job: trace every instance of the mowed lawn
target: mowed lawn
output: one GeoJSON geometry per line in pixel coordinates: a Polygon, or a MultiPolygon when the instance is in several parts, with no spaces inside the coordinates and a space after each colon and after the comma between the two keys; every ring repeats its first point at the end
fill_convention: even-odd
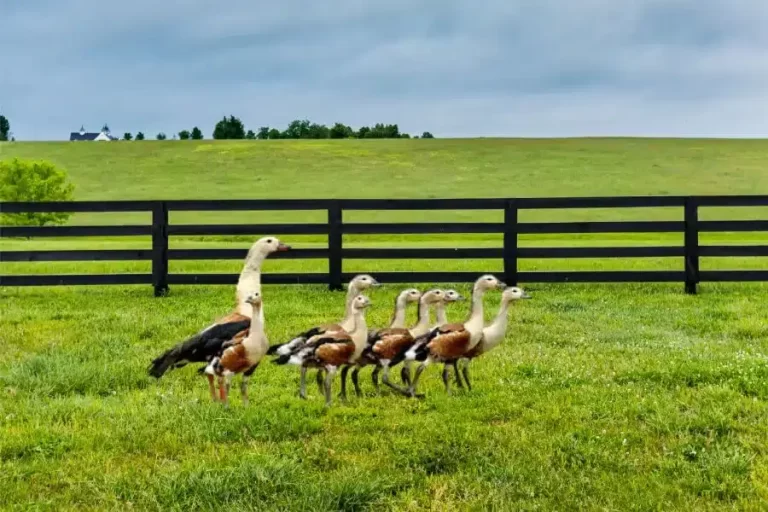
{"type": "MultiPolygon", "coordinates": [[[[167,347],[202,328],[232,307],[234,286],[175,286],[168,297],[154,299],[148,286],[100,287],[0,288],[0,502],[5,509],[147,510],[233,509],[266,510],[762,510],[768,500],[768,284],[703,284],[697,297],[682,294],[682,284],[550,285],[523,283],[535,298],[512,307],[508,337],[500,347],[472,364],[474,391],[445,396],[436,366],[422,378],[426,398],[411,401],[385,391],[375,397],[367,369],[361,380],[366,396],[327,408],[312,384],[307,402],[297,398],[298,371],[264,362],[251,381],[251,406],[241,406],[236,379],[229,411],[209,402],[206,381],[190,366],[156,381],[145,374],[149,361],[167,347]]],[[[76,199],[585,196],[606,195],[768,193],[768,141],[664,140],[660,139],[434,140],[383,141],[123,142],[108,144],[32,143],[0,144],[0,157],[46,158],[66,168],[77,186],[76,199]]],[[[343,312],[343,295],[318,286],[264,286],[267,333],[273,344],[318,323],[339,319],[343,312]]],[[[491,235],[345,237],[346,247],[500,247],[501,238],[491,235]]],[[[523,236],[522,246],[573,246],[682,245],[682,236],[660,234],[523,236]]],[[[683,269],[680,258],[600,260],[523,260],[521,270],[683,269]]],[[[448,269],[502,273],[500,260],[345,261],[345,272],[448,269]]],[[[523,212],[522,221],[681,219],[678,208],[523,212]]],[[[174,223],[324,222],[324,212],[188,212],[171,216],[174,223]]],[[[149,248],[149,239],[135,238],[0,240],[0,250],[149,248]]],[[[0,273],[148,272],[148,262],[1,263],[0,273]]],[[[500,212],[349,212],[345,221],[496,221],[500,212]]],[[[371,292],[370,325],[381,326],[388,322],[394,297],[405,285],[388,284],[371,292]]],[[[173,237],[171,247],[247,247],[254,237],[173,237]]],[[[172,261],[171,272],[239,272],[240,261],[172,261]]],[[[150,221],[142,214],[77,214],[69,224],[130,224],[150,221]]],[[[702,234],[703,244],[767,244],[766,233],[702,234]]],[[[264,272],[325,271],[325,261],[267,260],[264,272]]],[[[704,258],[701,268],[768,268],[767,258],[704,258]]],[[[702,209],[701,218],[768,218],[766,209],[702,209]]],[[[280,237],[297,247],[324,246],[325,237],[280,237]]],[[[498,293],[489,293],[485,302],[489,321],[498,308],[498,293]]],[[[449,307],[451,321],[466,318],[468,303],[449,307]]],[[[453,286],[467,296],[470,285],[453,286]]]]}

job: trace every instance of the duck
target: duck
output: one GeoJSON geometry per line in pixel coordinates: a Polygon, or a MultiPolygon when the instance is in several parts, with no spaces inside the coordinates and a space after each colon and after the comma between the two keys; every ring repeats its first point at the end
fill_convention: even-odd
{"type": "MultiPolygon", "coordinates": [[[[405,329],[407,318],[407,308],[409,304],[419,302],[422,294],[417,288],[410,288],[401,291],[396,298],[392,318],[388,326],[383,329],[369,329],[367,341],[369,346],[376,342],[379,333],[394,329],[405,329]]],[[[345,365],[341,371],[341,390],[339,396],[342,399],[346,399],[346,383],[347,375],[352,365],[345,365]]],[[[352,373],[352,379],[356,394],[359,398],[362,394],[359,386],[358,377],[360,367],[356,366],[352,373]]],[[[378,390],[378,383],[376,380],[375,384],[378,390]]]]}
{"type": "MultiPolygon", "coordinates": [[[[495,318],[490,324],[483,328],[481,341],[475,347],[466,352],[457,360],[462,372],[467,388],[471,391],[471,383],[469,377],[469,365],[472,360],[490,351],[500,344],[505,338],[508,322],[508,313],[511,303],[517,300],[532,299],[531,295],[526,292],[520,287],[513,286],[505,289],[502,294],[499,310],[495,318]]],[[[461,386],[461,377],[459,374],[458,366],[454,363],[454,368],[458,385],[461,386]]]]}
{"type": "MultiPolygon", "coordinates": [[[[484,326],[483,307],[483,299],[486,292],[493,289],[503,290],[507,285],[491,274],[484,274],[475,281],[472,294],[472,303],[469,318],[463,323],[450,323],[441,325],[429,333],[426,342],[412,348],[406,353],[406,360],[420,362],[415,375],[408,390],[411,397],[416,397],[416,390],[420,376],[428,365],[433,362],[451,362],[459,358],[478,344],[481,338],[484,326]]],[[[444,372],[443,376],[447,391],[450,393],[449,383],[445,379],[448,372],[444,372]]]]}
{"type": "MultiPolygon", "coordinates": [[[[345,315],[339,323],[332,323],[315,326],[297,335],[287,342],[270,346],[266,354],[279,356],[272,362],[277,362],[281,357],[300,352],[307,340],[314,336],[327,332],[352,329],[354,325],[354,315],[352,309],[352,303],[355,297],[370,288],[382,286],[379,282],[369,274],[358,274],[348,284],[345,304],[345,315]]],[[[323,369],[319,368],[316,377],[318,388],[323,391],[323,369]]],[[[305,386],[306,373],[302,373],[300,385],[302,390],[305,386]]]]}
{"type": "MultiPolygon", "coordinates": [[[[424,293],[419,299],[418,322],[409,329],[403,328],[390,328],[379,331],[374,339],[370,340],[366,349],[353,370],[353,382],[357,382],[357,374],[364,365],[377,365],[371,377],[378,393],[379,392],[378,373],[383,370],[382,382],[389,387],[399,393],[407,395],[407,389],[399,387],[390,381],[389,376],[390,368],[403,360],[405,354],[413,345],[415,341],[429,332],[430,314],[430,308],[444,301],[445,293],[442,289],[433,289],[424,293]]],[[[356,391],[360,397],[359,389],[356,385],[356,391]]]]}
{"type": "MultiPolygon", "coordinates": [[[[288,251],[291,247],[272,236],[259,238],[253,243],[248,252],[236,287],[236,305],[232,311],[189,338],[174,345],[153,360],[148,369],[149,375],[158,379],[171,369],[182,367],[191,362],[202,362],[209,363],[222,348],[225,343],[237,341],[245,337],[251,323],[253,309],[246,299],[253,293],[261,293],[261,267],[265,259],[270,255],[277,252],[288,251]]],[[[259,307],[259,320],[264,323],[264,309],[259,307]]]]}
{"type": "MultiPolygon", "coordinates": [[[[371,305],[371,301],[367,296],[360,294],[352,300],[353,327],[347,330],[328,331],[310,337],[297,353],[283,355],[274,362],[278,364],[291,364],[299,366],[303,377],[309,367],[322,368],[327,372],[324,381],[325,406],[331,406],[331,385],[333,377],[340,366],[354,362],[359,358],[366,346],[368,331],[365,318],[365,309],[371,305]]],[[[302,385],[299,393],[301,398],[306,398],[305,378],[302,378],[302,385]]]]}
{"type": "Polygon", "coordinates": [[[241,386],[240,386],[243,405],[248,406],[248,383],[251,376],[255,371],[266,354],[269,345],[260,313],[262,306],[262,295],[258,292],[253,292],[244,301],[252,307],[252,319],[247,335],[242,340],[223,349],[204,370],[207,375],[212,399],[216,402],[216,396],[214,382],[214,376],[218,377],[220,399],[225,405],[229,404],[228,397],[233,375],[242,374],[241,386]]]}
{"type": "MultiPolygon", "coordinates": [[[[444,290],[443,299],[435,304],[436,322],[431,325],[430,332],[434,330],[440,326],[448,323],[446,312],[446,304],[466,300],[459,292],[454,289],[444,290]]],[[[412,361],[405,361],[401,370],[401,380],[406,387],[410,386],[411,366],[412,361]]],[[[419,345],[427,342],[429,332],[418,338],[413,345],[419,345]]],[[[372,378],[376,379],[379,368],[377,367],[374,371],[372,378]]],[[[377,382],[373,383],[378,388],[377,382]]]]}

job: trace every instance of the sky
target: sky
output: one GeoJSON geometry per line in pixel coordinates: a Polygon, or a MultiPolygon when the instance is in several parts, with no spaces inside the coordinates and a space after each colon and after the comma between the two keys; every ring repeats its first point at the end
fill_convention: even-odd
{"type": "Polygon", "coordinates": [[[427,130],[439,137],[677,136],[714,137],[768,137],[768,0],[390,0],[379,2],[348,0],[266,2],[259,0],[188,0],[178,4],[166,1],[95,2],[91,0],[0,0],[0,113],[8,117],[17,140],[63,140],[82,126],[95,132],[106,122],[114,134],[142,131],[150,137],[161,131],[170,134],[198,125],[208,139],[218,118],[235,115],[256,132],[261,125],[283,128],[293,119],[306,119],[330,125],[338,121],[355,127],[377,123],[397,123],[401,130],[415,135],[427,130]]]}

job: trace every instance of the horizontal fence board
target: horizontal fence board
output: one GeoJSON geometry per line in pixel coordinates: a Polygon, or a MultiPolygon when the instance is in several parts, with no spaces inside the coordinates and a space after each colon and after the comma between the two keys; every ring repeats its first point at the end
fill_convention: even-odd
{"type": "Polygon", "coordinates": [[[136,236],[151,235],[151,225],[125,225],[123,226],[23,226],[0,227],[0,238],[50,237],[75,237],[98,236],[136,236]]]}
{"type": "Polygon", "coordinates": [[[699,252],[700,256],[719,257],[751,257],[768,256],[768,246],[699,246],[699,252]]]}
{"type": "Polygon", "coordinates": [[[346,248],[341,250],[343,259],[495,259],[502,258],[503,249],[499,248],[346,248]]]}
{"type": "Polygon", "coordinates": [[[698,226],[700,232],[739,232],[762,231],[768,231],[768,221],[764,220],[728,220],[726,221],[699,221],[698,226]]]}
{"type": "Polygon", "coordinates": [[[168,231],[169,235],[253,235],[295,235],[326,234],[330,231],[326,224],[236,224],[232,225],[204,224],[199,225],[168,225],[168,231]]]}
{"type": "Polygon", "coordinates": [[[85,212],[132,212],[151,211],[152,207],[160,201],[150,201],[140,200],[138,201],[73,201],[51,202],[0,202],[0,210],[4,213],[54,212],[70,212],[74,213],[85,212]]]}
{"type": "Polygon", "coordinates": [[[169,211],[241,211],[245,210],[264,211],[295,210],[325,210],[336,201],[331,199],[236,199],[234,200],[173,200],[167,201],[169,211]]]}
{"type": "MultiPolygon", "coordinates": [[[[197,284],[204,285],[232,285],[237,283],[239,275],[237,274],[201,273],[179,273],[168,275],[168,284],[173,285],[197,284]]],[[[262,284],[326,284],[328,281],[328,275],[324,273],[270,273],[261,275],[261,280],[262,284]]]]}
{"type": "Polygon", "coordinates": [[[700,280],[703,282],[745,282],[768,281],[768,270],[719,270],[715,271],[700,271],[700,280]]]}
{"type": "Polygon", "coordinates": [[[681,271],[534,271],[532,272],[518,272],[518,281],[523,282],[554,283],[606,283],[629,282],[684,282],[685,273],[681,271]]]}
{"type": "Polygon", "coordinates": [[[425,234],[448,233],[501,233],[504,227],[504,223],[459,223],[453,222],[439,223],[416,222],[412,223],[343,223],[341,229],[344,234],[425,234]]]}
{"type": "Polygon", "coordinates": [[[705,207],[745,207],[768,206],[768,195],[727,195],[723,196],[694,196],[693,200],[698,206],[705,207]]]}
{"type": "Polygon", "coordinates": [[[561,258],[565,259],[574,258],[629,258],[652,257],[682,257],[684,253],[683,247],[589,247],[545,248],[529,248],[525,247],[518,249],[518,257],[523,259],[546,258],[561,258]]]}
{"type": "Polygon", "coordinates": [[[144,250],[138,249],[129,249],[125,250],[69,250],[47,251],[43,250],[39,251],[6,251],[0,252],[0,262],[25,262],[48,261],[122,261],[151,260],[152,253],[151,249],[144,250]]]}
{"type": "Polygon", "coordinates": [[[70,285],[118,285],[141,284],[152,284],[152,274],[87,274],[53,275],[39,274],[37,275],[6,275],[0,276],[0,286],[47,286],[70,285]]]}
{"type": "MultiPolygon", "coordinates": [[[[247,256],[248,249],[169,249],[168,253],[171,260],[242,260],[247,256]]],[[[268,259],[320,259],[327,258],[328,254],[328,249],[291,249],[290,251],[278,252],[270,255],[268,259]]]]}
{"type": "Polygon", "coordinates": [[[486,199],[474,198],[469,199],[459,198],[439,199],[340,199],[341,208],[348,210],[479,210],[500,209],[504,208],[506,199],[500,198],[490,198],[486,199]]]}
{"type": "Polygon", "coordinates": [[[663,232],[683,232],[685,223],[678,221],[629,221],[625,222],[556,222],[522,223],[518,224],[518,234],[548,234],[593,233],[640,233],[663,232]]]}
{"type": "Polygon", "coordinates": [[[515,198],[516,207],[523,209],[546,209],[611,208],[682,207],[685,201],[685,197],[679,196],[625,196],[623,197],[573,197],[551,198],[515,198]]]}

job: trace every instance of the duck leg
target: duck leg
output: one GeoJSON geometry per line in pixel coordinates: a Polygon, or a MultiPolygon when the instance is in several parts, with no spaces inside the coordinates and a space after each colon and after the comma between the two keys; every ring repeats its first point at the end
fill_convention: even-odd
{"type": "Polygon", "coordinates": [[[445,362],[442,373],[442,378],[445,388],[446,393],[450,396],[451,395],[450,382],[450,375],[449,364],[445,362]]]}
{"type": "Polygon", "coordinates": [[[409,388],[409,394],[412,398],[416,396],[416,387],[421,376],[427,365],[426,361],[420,364],[417,369],[414,377],[409,388]]]}
{"type": "Polygon", "coordinates": [[[468,389],[470,391],[472,390],[471,383],[469,377],[469,367],[470,361],[468,358],[464,363],[462,370],[463,375],[468,389]]]}
{"type": "MultiPolygon", "coordinates": [[[[346,387],[347,375],[351,366],[346,366],[342,367],[340,378],[341,380],[341,387],[339,395],[339,399],[346,400],[347,398],[346,391],[346,387]]],[[[319,371],[317,375],[320,375],[319,371]]]]}
{"type": "Polygon", "coordinates": [[[373,385],[374,385],[377,394],[380,394],[380,390],[379,381],[378,377],[381,370],[381,366],[376,366],[373,371],[371,376],[373,385]]]}
{"type": "MultiPolygon", "coordinates": [[[[381,366],[383,369],[382,381],[389,387],[395,391],[406,396],[409,396],[409,392],[407,388],[402,388],[391,382],[389,378],[389,372],[390,370],[389,361],[381,361],[381,366]]],[[[378,371],[379,367],[376,368],[378,371]]]]}
{"type": "Polygon", "coordinates": [[[215,381],[214,375],[210,374],[207,374],[207,377],[209,385],[209,389],[212,401],[216,402],[217,400],[215,381]]]}
{"type": "Polygon", "coordinates": [[[223,375],[219,377],[219,384],[220,400],[224,403],[225,407],[229,407],[228,397],[230,386],[230,379],[223,375]]]}
{"type": "Polygon", "coordinates": [[[335,366],[326,366],[327,371],[325,379],[325,405],[330,407],[331,403],[331,387],[332,381],[337,369],[335,366]]]}
{"type": "Polygon", "coordinates": [[[459,369],[459,363],[462,361],[460,360],[456,361],[455,360],[452,364],[454,370],[456,382],[458,388],[463,389],[464,387],[464,383],[463,383],[459,369]]]}
{"type": "Polygon", "coordinates": [[[324,392],[323,373],[323,369],[318,369],[316,376],[316,382],[318,389],[319,392],[322,393],[324,392]]]}
{"type": "Polygon", "coordinates": [[[306,379],[307,367],[302,366],[300,370],[300,386],[299,395],[301,399],[306,399],[306,379]]]}
{"type": "Polygon", "coordinates": [[[409,361],[405,361],[401,370],[401,380],[406,386],[410,387],[411,383],[411,370],[409,361]]]}
{"type": "Polygon", "coordinates": [[[246,406],[249,404],[248,391],[248,385],[250,377],[254,373],[258,366],[258,363],[244,372],[242,378],[240,386],[242,401],[243,405],[246,406]]]}
{"type": "Polygon", "coordinates": [[[359,366],[354,368],[352,372],[352,380],[355,390],[356,395],[358,398],[362,397],[362,393],[359,384],[359,374],[361,367],[360,368],[359,366]]]}

